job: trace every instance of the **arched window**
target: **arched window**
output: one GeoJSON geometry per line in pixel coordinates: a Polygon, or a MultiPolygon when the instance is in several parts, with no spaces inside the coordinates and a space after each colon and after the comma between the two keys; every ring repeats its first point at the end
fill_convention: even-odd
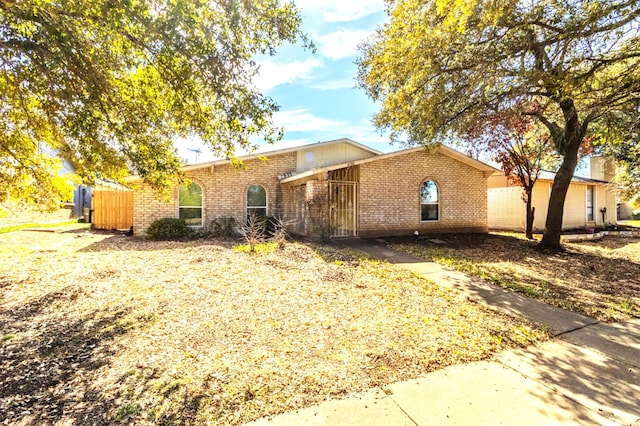
{"type": "Polygon", "coordinates": [[[260,217],[267,217],[267,198],[266,191],[264,187],[260,185],[253,185],[248,188],[247,193],[247,218],[253,215],[260,217]]]}
{"type": "Polygon", "coordinates": [[[435,221],[439,220],[439,193],[438,188],[435,182],[431,180],[425,180],[421,187],[421,221],[435,221]]]}
{"type": "Polygon", "coordinates": [[[203,222],[203,215],[202,190],[200,186],[194,182],[189,185],[181,186],[179,192],[178,208],[179,212],[179,218],[184,220],[188,226],[202,226],[203,222]]]}

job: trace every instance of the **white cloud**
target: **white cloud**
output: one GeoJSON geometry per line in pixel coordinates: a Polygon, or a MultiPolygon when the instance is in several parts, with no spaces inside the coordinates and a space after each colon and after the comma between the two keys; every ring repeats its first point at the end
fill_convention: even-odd
{"type": "Polygon", "coordinates": [[[333,90],[348,89],[352,89],[356,86],[356,82],[354,77],[346,77],[342,79],[321,81],[318,83],[311,84],[309,87],[313,89],[322,90],[333,90]]]}
{"type": "Polygon", "coordinates": [[[326,22],[348,22],[360,19],[377,12],[385,10],[385,5],[383,0],[325,0],[321,1],[315,0],[299,0],[295,2],[301,8],[303,15],[310,16],[308,15],[319,16],[326,22]]]}
{"type": "Polygon", "coordinates": [[[263,93],[277,86],[302,80],[306,80],[310,78],[311,73],[314,69],[322,66],[322,61],[315,59],[309,59],[302,61],[295,61],[280,63],[267,60],[258,62],[260,68],[258,73],[254,79],[254,83],[263,93]]]}
{"type": "Polygon", "coordinates": [[[356,55],[357,53],[357,46],[373,33],[372,31],[362,30],[337,30],[339,31],[316,37],[318,48],[321,54],[326,57],[334,60],[356,55]]]}
{"type": "Polygon", "coordinates": [[[274,114],[274,121],[276,125],[284,127],[285,131],[294,132],[329,132],[337,130],[347,131],[348,124],[342,121],[327,119],[314,115],[307,109],[294,109],[296,110],[281,111],[274,114]]]}
{"type": "Polygon", "coordinates": [[[184,160],[189,164],[201,163],[211,161],[215,158],[210,147],[204,144],[201,138],[197,136],[191,136],[187,138],[178,137],[173,140],[173,144],[177,151],[178,157],[184,160]]]}
{"type": "Polygon", "coordinates": [[[277,113],[274,117],[276,124],[285,128],[285,137],[287,132],[302,132],[304,137],[293,140],[287,139],[270,149],[278,149],[286,147],[295,146],[346,137],[384,152],[388,152],[402,148],[398,146],[391,146],[388,134],[380,134],[368,119],[351,122],[324,118],[314,115],[309,109],[296,109],[277,113]]]}

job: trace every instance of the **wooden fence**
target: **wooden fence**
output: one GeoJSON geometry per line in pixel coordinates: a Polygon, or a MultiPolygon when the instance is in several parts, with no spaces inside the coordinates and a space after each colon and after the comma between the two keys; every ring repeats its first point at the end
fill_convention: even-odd
{"type": "Polygon", "coordinates": [[[97,229],[112,230],[116,229],[121,230],[128,230],[133,224],[133,191],[117,190],[94,190],[92,193],[92,206],[93,210],[92,217],[92,221],[93,227],[97,229]]]}

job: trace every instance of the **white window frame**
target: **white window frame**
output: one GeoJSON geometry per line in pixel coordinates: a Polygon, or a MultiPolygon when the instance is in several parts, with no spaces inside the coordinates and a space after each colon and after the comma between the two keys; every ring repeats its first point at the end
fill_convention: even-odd
{"type": "Polygon", "coordinates": [[[419,191],[420,205],[420,223],[435,223],[441,221],[441,211],[440,207],[441,203],[441,192],[438,184],[435,180],[427,178],[422,181],[420,185],[419,191]],[[432,182],[436,189],[437,193],[437,199],[435,203],[423,203],[422,198],[422,187],[428,182],[432,182]],[[437,205],[437,219],[422,219],[422,205],[437,205]]]}
{"type": "Polygon", "coordinates": [[[595,185],[587,185],[585,195],[585,204],[586,222],[588,223],[597,221],[596,210],[595,208],[596,204],[596,194],[595,185]],[[591,206],[589,206],[589,194],[591,194],[591,206]],[[589,214],[591,214],[591,219],[589,218],[589,214]]]}
{"type": "Polygon", "coordinates": [[[267,189],[264,185],[256,183],[247,186],[245,193],[245,217],[248,221],[249,215],[249,209],[264,209],[265,213],[265,217],[268,217],[269,213],[268,206],[268,199],[269,197],[267,189]],[[248,194],[250,188],[255,186],[259,186],[264,190],[265,194],[265,206],[249,206],[248,203],[249,199],[248,194]]]}
{"type": "Polygon", "coordinates": [[[205,219],[205,211],[204,207],[205,201],[205,193],[204,188],[202,184],[198,182],[192,181],[190,185],[196,185],[200,188],[201,194],[201,206],[182,206],[180,203],[180,191],[182,187],[187,185],[179,185],[177,193],[177,203],[176,201],[177,209],[177,218],[180,218],[180,210],[184,208],[194,209],[196,208],[200,208],[201,214],[201,219],[200,224],[196,225],[197,224],[187,224],[188,227],[195,228],[200,228],[204,227],[205,219]]]}

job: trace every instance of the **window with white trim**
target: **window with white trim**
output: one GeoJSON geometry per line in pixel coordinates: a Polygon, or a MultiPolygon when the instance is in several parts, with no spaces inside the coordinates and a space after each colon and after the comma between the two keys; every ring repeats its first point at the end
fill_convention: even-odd
{"type": "Polygon", "coordinates": [[[203,226],[203,204],[202,189],[197,183],[192,183],[188,185],[184,185],[180,187],[178,204],[179,218],[184,220],[188,226],[203,226]]]}
{"type": "Polygon", "coordinates": [[[594,186],[590,185],[588,187],[587,185],[586,196],[586,205],[587,221],[594,221],[594,186]]]}
{"type": "Polygon", "coordinates": [[[421,221],[439,221],[439,191],[435,182],[431,180],[425,180],[421,186],[421,221]]]}
{"type": "Polygon", "coordinates": [[[254,214],[257,217],[267,217],[267,198],[266,191],[264,187],[258,184],[250,186],[247,190],[246,204],[247,214],[247,218],[254,214]]]}

